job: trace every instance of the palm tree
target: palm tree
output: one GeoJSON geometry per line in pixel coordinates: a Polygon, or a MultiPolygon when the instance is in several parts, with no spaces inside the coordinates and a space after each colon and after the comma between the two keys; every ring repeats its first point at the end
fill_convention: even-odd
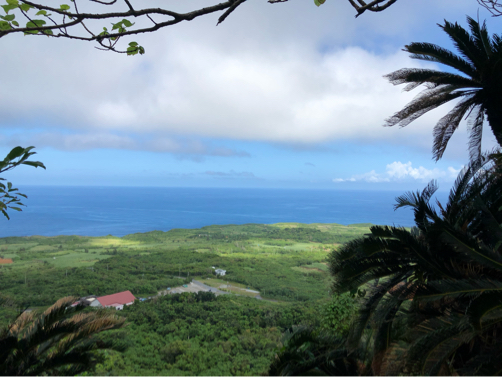
{"type": "Polygon", "coordinates": [[[502,146],[502,36],[495,34],[490,39],[485,23],[481,24],[467,16],[471,35],[459,25],[445,21],[445,25],[439,25],[452,40],[460,56],[439,46],[428,43],[412,43],[403,49],[411,54],[411,58],[443,64],[456,70],[459,74],[428,69],[401,69],[385,76],[393,85],[408,84],[403,90],[409,91],[423,84],[427,87],[412,101],[386,121],[386,126],[405,126],[429,111],[455,99],[460,99],[456,106],[436,124],[433,133],[434,137],[433,154],[436,161],[441,158],[449,141],[462,119],[469,118],[469,150],[472,161],[480,155],[483,123],[486,117],[499,145],[502,146]]]}
{"type": "Polygon", "coordinates": [[[372,366],[374,374],[432,374],[495,375],[502,374],[502,361],[499,356],[502,350],[502,166],[491,159],[483,158],[463,170],[457,179],[445,207],[439,204],[439,214],[429,201],[437,187],[433,181],[422,192],[408,193],[398,198],[396,208],[409,206],[414,210],[416,227],[410,231],[399,227],[377,226],[371,227],[371,235],[351,242],[330,256],[330,268],[335,279],[335,288],[338,292],[364,290],[368,291],[347,343],[349,347],[357,347],[361,340],[367,341],[366,330],[372,328],[371,341],[375,357],[372,366]]]}
{"type": "Polygon", "coordinates": [[[346,348],[346,335],[338,336],[329,331],[312,326],[296,326],[289,329],[283,334],[282,345],[271,364],[268,371],[268,375],[292,376],[303,375],[324,375],[331,376],[340,375],[344,376],[355,375],[367,375],[369,370],[369,364],[364,362],[367,358],[362,348],[355,352],[346,348]]]}
{"type": "Polygon", "coordinates": [[[75,301],[75,297],[67,297],[59,300],[41,314],[34,312],[21,314],[9,327],[0,333],[0,375],[74,375],[90,369],[99,361],[99,356],[95,351],[101,349],[108,349],[123,350],[113,342],[100,340],[94,336],[102,331],[121,328],[124,324],[124,319],[103,310],[88,312],[82,312],[84,306],[70,307],[75,301]]]}

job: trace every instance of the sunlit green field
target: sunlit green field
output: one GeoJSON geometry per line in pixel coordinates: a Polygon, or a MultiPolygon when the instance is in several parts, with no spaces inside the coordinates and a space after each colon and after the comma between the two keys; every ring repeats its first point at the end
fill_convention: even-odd
{"type": "Polygon", "coordinates": [[[343,243],[367,233],[369,224],[356,225],[280,223],[271,225],[252,224],[220,226],[216,225],[195,229],[176,229],[166,232],[157,231],[127,235],[121,238],[112,236],[98,237],[65,236],[47,237],[12,237],[0,238],[0,256],[13,259],[13,263],[0,265],[0,283],[2,294],[18,305],[41,307],[51,304],[61,297],[67,296],[104,295],[129,290],[139,297],[152,296],[169,286],[175,287],[189,282],[193,279],[204,280],[208,285],[219,287],[228,280],[231,286],[223,288],[235,294],[254,297],[257,293],[247,292],[246,288],[259,292],[264,299],[282,302],[306,302],[326,299],[332,280],[326,263],[328,255],[343,243]],[[227,273],[224,279],[216,279],[213,267],[225,269],[227,273]]]}

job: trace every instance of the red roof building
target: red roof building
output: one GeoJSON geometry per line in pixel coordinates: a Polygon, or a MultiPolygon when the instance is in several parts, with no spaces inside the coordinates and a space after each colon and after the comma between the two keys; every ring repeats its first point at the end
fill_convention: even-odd
{"type": "MultiPolygon", "coordinates": [[[[102,307],[114,307],[118,310],[122,309],[124,305],[130,305],[134,303],[135,298],[133,294],[129,291],[120,292],[115,294],[99,297],[96,300],[100,303],[102,307]]],[[[92,307],[96,305],[91,304],[92,307]]]]}

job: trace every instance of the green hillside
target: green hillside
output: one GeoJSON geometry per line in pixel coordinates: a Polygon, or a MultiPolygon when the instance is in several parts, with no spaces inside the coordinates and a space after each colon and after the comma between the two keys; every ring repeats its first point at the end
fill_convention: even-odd
{"type": "Polygon", "coordinates": [[[279,223],[271,225],[258,224],[211,226],[195,229],[177,229],[133,234],[122,237],[90,237],[68,236],[46,237],[9,237],[0,239],[0,256],[13,259],[13,263],[0,265],[0,282],[2,289],[1,321],[3,326],[15,317],[20,308],[44,308],[64,296],[104,295],[129,290],[137,297],[154,297],[154,299],[135,304],[121,312],[131,324],[120,335],[129,347],[125,354],[107,354],[107,359],[95,373],[102,374],[204,374],[259,374],[264,372],[284,330],[294,324],[319,320],[319,310],[329,302],[331,280],[326,263],[328,253],[343,243],[367,233],[369,224],[356,225],[279,223]],[[159,295],[168,288],[189,283],[192,279],[206,281],[208,285],[221,288],[231,294],[217,297],[209,293],[188,293],[166,296],[159,295]],[[224,277],[215,276],[213,267],[227,270],[224,277]]]}

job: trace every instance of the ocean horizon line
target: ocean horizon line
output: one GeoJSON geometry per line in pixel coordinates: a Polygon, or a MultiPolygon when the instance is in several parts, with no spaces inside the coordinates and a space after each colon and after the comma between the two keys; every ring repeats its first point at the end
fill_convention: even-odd
{"type": "MultiPolygon", "coordinates": [[[[120,237],[128,234],[149,232],[155,230],[167,231],[174,228],[195,229],[210,225],[296,223],[310,224],[315,223],[344,225],[366,223],[409,227],[414,225],[413,211],[405,208],[395,211],[396,197],[403,194],[397,191],[379,191],[291,189],[246,189],[129,187],[55,186],[37,186],[33,185],[22,190],[28,197],[22,212],[10,211],[11,220],[5,220],[0,229],[0,237],[37,235],[46,236],[69,235],[102,236],[111,234],[120,237]]],[[[447,196],[441,192],[438,196],[441,200],[447,196]]]]}

